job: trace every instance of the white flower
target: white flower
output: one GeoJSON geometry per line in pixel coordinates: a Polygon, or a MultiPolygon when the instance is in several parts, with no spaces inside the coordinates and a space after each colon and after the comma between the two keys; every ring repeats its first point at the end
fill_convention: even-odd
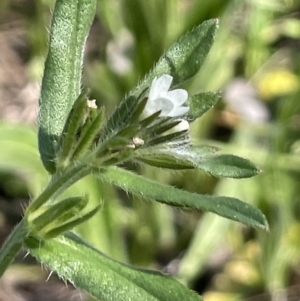
{"type": "Polygon", "coordinates": [[[161,112],[160,116],[165,117],[176,117],[181,116],[187,113],[190,108],[186,106],[182,106],[186,101],[188,97],[187,91],[183,89],[177,89],[169,91],[173,78],[172,76],[168,75],[163,75],[158,78],[155,77],[151,85],[150,89],[147,103],[144,111],[147,116],[151,115],[158,111],[162,111],[161,112]]]}

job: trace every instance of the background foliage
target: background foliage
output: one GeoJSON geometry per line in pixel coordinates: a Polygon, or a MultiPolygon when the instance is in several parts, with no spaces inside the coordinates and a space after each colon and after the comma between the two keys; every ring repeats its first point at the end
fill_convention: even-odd
{"type": "MultiPolygon", "coordinates": [[[[116,259],[142,266],[174,273],[181,281],[202,294],[205,300],[277,300],[299,294],[300,246],[299,232],[300,228],[299,185],[300,160],[299,156],[300,130],[299,76],[300,68],[298,55],[300,26],[299,16],[300,0],[212,0],[155,0],[151,1],[119,0],[101,0],[98,4],[98,12],[87,43],[83,80],[86,86],[92,87],[92,94],[99,104],[105,104],[109,111],[113,109],[127,91],[148,71],[161,55],[180,35],[209,18],[220,18],[220,28],[216,41],[201,72],[185,85],[191,94],[212,90],[223,90],[223,98],[216,107],[193,124],[192,135],[195,143],[209,143],[229,152],[249,158],[265,171],[260,175],[247,180],[216,179],[195,171],[169,173],[144,167],[141,172],[153,179],[192,191],[237,197],[257,206],[266,214],[270,225],[270,233],[263,233],[208,213],[178,211],[155,203],[143,204],[138,198],[130,199],[127,195],[91,178],[84,179],[73,188],[79,191],[84,186],[96,204],[104,197],[110,200],[92,220],[77,229],[97,248],[116,259]]],[[[47,46],[47,28],[54,1],[0,1],[0,44],[3,52],[0,62],[0,112],[2,121],[0,125],[0,202],[1,242],[20,216],[29,198],[39,193],[46,182],[47,176],[38,157],[35,125],[36,102],[43,63],[47,46]]],[[[23,284],[29,273],[28,259],[12,266],[10,270],[25,268],[26,276],[13,280],[23,284]]],[[[8,276],[2,280],[3,292],[8,294],[8,276]]],[[[31,281],[43,279],[42,274],[31,281]]]]}

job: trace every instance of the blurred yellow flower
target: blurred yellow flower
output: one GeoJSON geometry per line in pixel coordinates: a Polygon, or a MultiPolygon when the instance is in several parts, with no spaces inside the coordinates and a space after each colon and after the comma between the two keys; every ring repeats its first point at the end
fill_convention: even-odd
{"type": "Polygon", "coordinates": [[[261,97],[266,100],[269,100],[275,97],[280,96],[288,95],[298,90],[300,85],[298,77],[290,71],[286,69],[279,69],[263,75],[260,79],[260,81],[258,84],[258,89],[261,97]]]}

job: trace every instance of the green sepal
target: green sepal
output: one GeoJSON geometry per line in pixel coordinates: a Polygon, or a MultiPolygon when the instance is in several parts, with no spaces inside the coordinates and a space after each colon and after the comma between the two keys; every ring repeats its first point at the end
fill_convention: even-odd
{"type": "Polygon", "coordinates": [[[154,181],[117,167],[110,167],[105,169],[99,169],[97,174],[97,169],[95,169],[94,174],[104,181],[105,181],[119,187],[128,192],[148,200],[155,200],[162,203],[177,207],[184,207],[198,209],[215,213],[226,218],[243,223],[247,225],[257,227],[268,231],[268,224],[264,215],[258,209],[235,198],[227,197],[220,197],[208,195],[202,195],[188,192],[154,181]]]}
{"type": "Polygon", "coordinates": [[[158,127],[152,131],[149,128],[148,132],[155,136],[162,134],[173,128],[177,125],[181,123],[183,121],[181,120],[172,120],[170,121],[165,123],[165,124],[158,127]]]}
{"type": "Polygon", "coordinates": [[[117,133],[111,138],[103,143],[99,143],[99,147],[95,150],[96,156],[100,158],[105,154],[109,153],[111,151],[116,151],[121,150],[128,147],[132,142],[132,139],[137,135],[140,130],[140,126],[138,125],[131,125],[125,128],[124,128],[117,133]]]}
{"type": "Polygon", "coordinates": [[[99,110],[94,108],[91,112],[92,115],[94,115],[96,110],[96,116],[91,116],[91,119],[88,118],[83,126],[80,136],[73,154],[71,154],[71,160],[74,161],[78,158],[79,158],[82,153],[83,155],[85,151],[92,147],[92,145],[100,131],[102,125],[104,121],[105,111],[103,108],[99,110]]]}
{"type": "Polygon", "coordinates": [[[39,241],[32,237],[27,238],[25,242],[30,254],[37,258],[41,262],[55,271],[63,279],[68,280],[77,287],[83,289],[99,300],[104,301],[139,301],[143,300],[152,301],[203,301],[200,296],[187,288],[172,277],[168,276],[156,271],[143,269],[126,265],[112,259],[100,252],[90,246],[73,233],[66,233],[68,234],[44,241],[39,241]]]}
{"type": "MultiPolygon", "coordinates": [[[[99,162],[99,166],[110,166],[119,164],[130,159],[133,155],[135,148],[134,150],[134,145],[131,149],[131,147],[127,147],[126,149],[119,151],[115,153],[111,154],[111,156],[98,161],[99,162]]],[[[97,164],[97,161],[94,163],[97,164]]]]}
{"type": "Polygon", "coordinates": [[[30,229],[35,232],[41,230],[41,231],[45,228],[52,227],[56,223],[61,223],[75,216],[83,210],[86,206],[88,202],[88,196],[82,197],[72,197],[62,200],[61,200],[54,204],[41,207],[37,210],[28,215],[27,218],[28,224],[30,229]]]}
{"type": "Polygon", "coordinates": [[[148,100],[148,97],[144,97],[144,98],[140,100],[140,101],[136,107],[132,115],[131,119],[131,123],[137,123],[139,119],[143,112],[148,100]]]}
{"type": "Polygon", "coordinates": [[[129,125],[134,112],[139,100],[138,97],[133,96],[129,96],[123,100],[118,106],[115,110],[111,117],[109,119],[106,125],[104,133],[100,136],[105,138],[107,135],[111,135],[112,131],[119,131],[123,129],[125,127],[129,125]]]}
{"type": "Polygon", "coordinates": [[[187,136],[188,130],[182,130],[184,131],[180,131],[168,134],[154,138],[146,142],[145,140],[145,145],[150,146],[158,145],[161,144],[166,143],[173,142],[177,140],[181,140],[181,142],[186,143],[184,142],[188,143],[188,134],[187,136]]]}
{"type": "Polygon", "coordinates": [[[145,128],[152,124],[156,119],[157,121],[157,119],[161,113],[161,111],[158,111],[156,112],[151,115],[140,121],[140,124],[141,128],[145,128]]]}
{"type": "Polygon", "coordinates": [[[72,150],[75,146],[77,142],[76,136],[81,125],[82,125],[84,116],[85,116],[87,109],[87,101],[86,92],[82,92],[75,102],[69,114],[61,136],[58,145],[57,163],[58,167],[61,165],[65,165],[68,163],[66,159],[68,158],[72,150]]]}
{"type": "Polygon", "coordinates": [[[75,219],[69,221],[62,225],[56,227],[46,232],[43,236],[44,239],[50,239],[58,236],[70,230],[83,223],[91,218],[98,212],[101,207],[101,205],[97,206],[97,207],[85,214],[80,217],[74,218],[75,219]]]}
{"type": "Polygon", "coordinates": [[[187,106],[189,106],[189,110],[187,119],[191,122],[200,117],[205,113],[217,103],[221,96],[221,92],[206,92],[202,93],[196,94],[188,98],[187,102],[187,106]]]}

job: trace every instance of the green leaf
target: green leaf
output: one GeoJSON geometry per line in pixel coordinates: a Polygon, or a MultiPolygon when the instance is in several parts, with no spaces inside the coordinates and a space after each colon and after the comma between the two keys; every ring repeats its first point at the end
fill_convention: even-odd
{"type": "Polygon", "coordinates": [[[85,290],[93,296],[102,301],[186,301],[200,301],[203,299],[192,291],[185,287],[173,278],[167,276],[155,271],[149,271],[129,266],[111,259],[88,245],[78,237],[71,233],[49,240],[41,242],[29,237],[26,241],[29,252],[40,261],[58,273],[61,278],[67,279],[77,287],[85,290]]]}
{"type": "Polygon", "coordinates": [[[164,74],[170,74],[173,78],[172,86],[178,85],[192,77],[199,71],[214,41],[215,35],[218,28],[218,19],[213,19],[204,22],[186,34],[171,46],[169,50],[163,55],[148,75],[144,77],[137,87],[132,90],[130,94],[138,96],[137,95],[146,88],[149,87],[154,77],[158,77],[164,74]]]}
{"type": "Polygon", "coordinates": [[[42,83],[41,94],[39,102],[39,119],[38,123],[39,127],[39,149],[43,163],[47,170],[52,173],[56,170],[54,162],[56,155],[55,151],[57,147],[58,140],[61,135],[68,115],[75,101],[80,93],[82,60],[83,56],[83,49],[90,26],[93,20],[96,9],[96,0],[71,0],[67,1],[63,0],[56,0],[51,26],[48,55],[45,64],[45,69],[42,83]]]}
{"type": "Polygon", "coordinates": [[[188,98],[187,105],[189,106],[188,119],[190,122],[200,117],[217,103],[218,100],[220,99],[221,95],[219,92],[206,92],[202,93],[196,94],[188,98]]]}
{"type": "Polygon", "coordinates": [[[268,230],[268,225],[264,215],[257,209],[235,198],[227,197],[218,197],[207,195],[202,195],[188,192],[166,185],[162,184],[117,167],[106,168],[108,169],[95,170],[95,174],[101,179],[121,188],[126,191],[143,198],[148,199],[153,199],[159,202],[178,207],[186,207],[198,209],[215,213],[219,215],[233,220],[238,221],[250,226],[253,226],[268,230]]]}
{"type": "Polygon", "coordinates": [[[221,155],[213,156],[203,161],[200,161],[197,165],[197,167],[217,177],[241,178],[246,178],[254,176],[262,171],[256,167],[252,162],[246,159],[237,156],[224,154],[225,155],[221,155]]]}
{"type": "Polygon", "coordinates": [[[149,165],[161,168],[166,168],[176,170],[193,169],[195,168],[193,164],[183,158],[177,158],[168,154],[152,154],[147,156],[143,155],[139,157],[136,157],[135,160],[142,162],[149,165]]]}
{"type": "Polygon", "coordinates": [[[182,147],[169,149],[161,149],[145,151],[142,149],[136,152],[136,159],[153,166],[165,168],[178,169],[186,169],[197,168],[209,173],[217,177],[242,178],[248,178],[256,175],[261,171],[252,162],[246,159],[232,155],[223,154],[221,155],[213,155],[217,150],[216,148],[207,146],[190,146],[186,147],[182,147]]]}
{"type": "Polygon", "coordinates": [[[217,150],[217,148],[203,145],[203,146],[184,147],[162,148],[151,148],[141,149],[136,151],[134,159],[155,167],[166,168],[178,170],[187,169],[193,169],[197,168],[196,164],[197,162],[213,155],[217,150]]]}

